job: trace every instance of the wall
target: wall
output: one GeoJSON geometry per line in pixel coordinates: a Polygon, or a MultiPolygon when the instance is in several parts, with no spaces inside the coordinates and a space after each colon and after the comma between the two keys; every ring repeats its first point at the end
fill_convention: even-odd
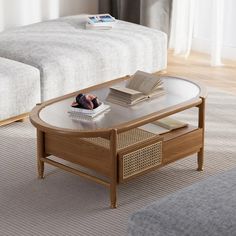
{"type": "Polygon", "coordinates": [[[84,13],[94,14],[98,12],[98,0],[0,0],[0,31],[14,27],[34,23],[45,20],[50,19],[57,18],[61,16],[81,14],[84,13]]]}
{"type": "MultiPolygon", "coordinates": [[[[196,16],[194,30],[194,38],[192,48],[194,50],[200,51],[208,53],[211,49],[211,24],[212,12],[211,14],[212,5],[211,1],[215,0],[198,0],[198,7],[196,11],[196,16]]],[[[236,26],[235,28],[236,16],[235,12],[236,6],[236,0],[228,0],[224,2],[224,28],[223,41],[222,54],[224,58],[228,58],[236,60],[236,26]]]]}

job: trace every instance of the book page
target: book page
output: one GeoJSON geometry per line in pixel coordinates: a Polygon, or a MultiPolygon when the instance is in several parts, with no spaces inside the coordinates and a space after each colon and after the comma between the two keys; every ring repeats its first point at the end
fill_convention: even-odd
{"type": "Polygon", "coordinates": [[[149,94],[158,87],[162,84],[162,83],[159,77],[145,72],[139,71],[137,71],[133,76],[129,82],[126,87],[130,89],[136,90],[142,92],[142,93],[147,95],[149,94]]]}
{"type": "Polygon", "coordinates": [[[148,95],[149,98],[153,98],[161,96],[167,93],[166,92],[163,88],[159,88],[155,90],[149,94],[148,95]]]}
{"type": "Polygon", "coordinates": [[[146,96],[142,93],[142,92],[131,89],[125,87],[119,86],[112,86],[114,87],[110,87],[110,91],[108,95],[106,100],[110,102],[114,102],[116,100],[120,102],[118,103],[124,103],[128,105],[130,105],[141,99],[146,96]]]}
{"type": "Polygon", "coordinates": [[[141,92],[133,89],[127,88],[129,87],[114,86],[109,88],[112,90],[117,91],[118,91],[122,93],[128,94],[132,96],[133,95],[142,94],[141,92]]]}

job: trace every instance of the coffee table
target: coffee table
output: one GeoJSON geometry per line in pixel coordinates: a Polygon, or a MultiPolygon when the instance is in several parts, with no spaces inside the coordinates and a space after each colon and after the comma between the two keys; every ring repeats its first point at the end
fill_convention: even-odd
{"type": "MultiPolygon", "coordinates": [[[[96,119],[92,120],[86,120],[72,119],[68,114],[68,109],[78,92],[72,93],[37,105],[30,114],[30,119],[32,123],[37,129],[37,162],[39,179],[44,177],[44,162],[104,185],[110,189],[110,194],[111,208],[115,208],[117,204],[116,191],[118,184],[129,180],[197,152],[198,171],[203,170],[204,142],[205,104],[206,90],[202,85],[184,78],[170,77],[163,77],[166,94],[159,97],[144,101],[131,107],[125,107],[106,102],[111,106],[110,111],[106,112],[96,119]],[[146,131],[140,127],[162,118],[175,114],[194,107],[197,107],[197,116],[198,124],[195,126],[190,125],[184,128],[178,129],[164,134],[160,134],[146,131]],[[76,163],[76,167],[70,165],[76,163]]],[[[122,78],[95,86],[79,91],[81,93],[91,93],[96,95],[104,102],[109,91],[109,87],[118,84],[124,86],[130,76],[122,78]]]]}

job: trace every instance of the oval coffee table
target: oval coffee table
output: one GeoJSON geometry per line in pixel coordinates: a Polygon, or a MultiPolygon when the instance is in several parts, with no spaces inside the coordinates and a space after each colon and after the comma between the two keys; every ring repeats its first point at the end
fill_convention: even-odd
{"type": "Polygon", "coordinates": [[[202,170],[203,166],[205,106],[206,91],[204,87],[195,82],[181,78],[164,76],[163,79],[166,94],[159,97],[147,100],[130,107],[125,107],[110,103],[105,101],[109,91],[109,87],[118,84],[124,86],[129,76],[95,86],[48,101],[37,105],[32,111],[30,115],[30,119],[32,123],[37,129],[37,154],[38,174],[40,178],[43,178],[44,172],[44,163],[47,163],[104,185],[110,189],[111,208],[115,208],[117,203],[116,196],[116,189],[118,184],[129,180],[163,166],[194,153],[198,153],[198,170],[202,170]],[[93,93],[101,100],[110,105],[111,109],[93,120],[87,120],[75,119],[69,116],[68,109],[75,97],[79,93],[93,93]],[[197,117],[198,123],[196,127],[191,125],[165,133],[161,134],[144,130],[141,126],[149,124],[157,120],[191,108],[196,106],[198,109],[197,117]],[[77,164],[75,168],[60,162],[63,158],[66,162],[77,164]],[[92,170],[93,174],[89,171],[85,170],[92,170]],[[56,157],[51,158],[52,155],[56,157]]]}

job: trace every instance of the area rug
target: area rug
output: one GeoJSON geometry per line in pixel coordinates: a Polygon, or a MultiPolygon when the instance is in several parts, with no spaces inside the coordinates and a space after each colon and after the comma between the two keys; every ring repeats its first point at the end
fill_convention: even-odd
{"type": "MultiPolygon", "coordinates": [[[[126,235],[127,221],[130,214],[148,204],[194,183],[226,170],[236,167],[236,97],[227,93],[213,89],[209,89],[209,95],[207,101],[205,163],[203,172],[196,172],[196,155],[191,156],[119,186],[118,191],[118,209],[109,209],[109,190],[97,184],[50,166],[46,166],[46,178],[42,180],[37,179],[36,168],[36,133],[29,121],[21,123],[15,123],[0,128],[0,236],[18,235],[27,236],[53,236],[58,235],[75,236],[113,236],[126,235]]],[[[190,123],[194,121],[194,110],[187,113],[178,114],[180,118],[190,123]]]]}

